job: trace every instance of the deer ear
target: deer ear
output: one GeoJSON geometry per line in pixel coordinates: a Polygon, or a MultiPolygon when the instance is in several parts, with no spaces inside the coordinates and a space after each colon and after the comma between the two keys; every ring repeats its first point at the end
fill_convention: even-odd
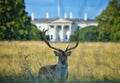
{"type": "Polygon", "coordinates": [[[67,51],[67,56],[70,56],[71,55],[71,51],[67,51]]]}
{"type": "Polygon", "coordinates": [[[58,56],[58,52],[56,51],[54,51],[55,56],[58,56]]]}

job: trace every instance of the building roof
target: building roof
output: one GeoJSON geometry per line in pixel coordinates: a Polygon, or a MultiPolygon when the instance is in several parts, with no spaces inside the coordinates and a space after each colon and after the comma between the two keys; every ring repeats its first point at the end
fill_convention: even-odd
{"type": "MultiPolygon", "coordinates": [[[[83,20],[85,19],[72,18],[73,19],[69,18],[61,18],[64,19],[70,21],[72,21],[74,23],[82,23],[86,22],[88,23],[91,22],[89,23],[93,22],[97,22],[93,19],[87,19],[87,21],[83,20]]],[[[47,23],[60,19],[60,18],[39,18],[41,19],[36,19],[31,22],[33,23],[47,23]]]]}

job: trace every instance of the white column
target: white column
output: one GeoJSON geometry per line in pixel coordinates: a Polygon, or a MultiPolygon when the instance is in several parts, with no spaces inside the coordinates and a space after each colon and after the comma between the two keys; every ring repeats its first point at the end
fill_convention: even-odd
{"type": "Polygon", "coordinates": [[[60,30],[62,30],[61,41],[64,41],[64,25],[62,25],[62,29],[60,30]]]}
{"type": "Polygon", "coordinates": [[[73,26],[69,25],[69,31],[68,40],[69,40],[72,33],[72,27],[73,26]]]}
{"type": "Polygon", "coordinates": [[[49,34],[49,38],[50,42],[52,40],[51,37],[50,31],[51,33],[50,25],[47,25],[49,30],[48,29],[49,34]]]}
{"type": "Polygon", "coordinates": [[[57,28],[55,24],[54,27],[54,33],[53,40],[56,41],[56,36],[57,38],[56,34],[57,32],[56,28],[57,28]]]}

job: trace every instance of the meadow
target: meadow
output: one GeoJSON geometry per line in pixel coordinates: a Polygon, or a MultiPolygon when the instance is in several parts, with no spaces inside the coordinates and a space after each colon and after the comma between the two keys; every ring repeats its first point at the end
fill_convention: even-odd
{"type": "MultiPolygon", "coordinates": [[[[81,42],[83,43],[79,43],[79,45],[76,49],[72,50],[72,52],[71,56],[68,57],[68,61],[69,67],[68,66],[69,73],[67,83],[120,83],[120,43],[112,43],[106,42],[108,43],[96,42],[81,42]]],[[[57,62],[57,57],[54,55],[53,50],[48,47],[44,42],[34,41],[0,41],[0,83],[36,83],[38,79],[38,72],[41,66],[46,65],[52,64],[56,64],[57,62]]],[[[68,44],[73,47],[74,43],[50,43],[55,47],[64,49],[66,48],[68,44]]]]}

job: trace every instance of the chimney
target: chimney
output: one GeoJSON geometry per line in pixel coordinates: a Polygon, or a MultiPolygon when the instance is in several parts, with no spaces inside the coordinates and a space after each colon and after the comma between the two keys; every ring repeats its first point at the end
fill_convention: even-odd
{"type": "Polygon", "coordinates": [[[46,18],[49,18],[48,11],[46,14],[46,18]]]}
{"type": "Polygon", "coordinates": [[[87,13],[84,13],[84,21],[87,21],[87,13]]]}
{"type": "Polygon", "coordinates": [[[34,13],[32,13],[31,18],[32,22],[34,19],[34,13]]]}
{"type": "Polygon", "coordinates": [[[70,12],[70,17],[72,20],[73,17],[72,12],[70,12]]]}
{"type": "Polygon", "coordinates": [[[64,13],[64,18],[67,18],[67,15],[68,14],[64,13]]]}

